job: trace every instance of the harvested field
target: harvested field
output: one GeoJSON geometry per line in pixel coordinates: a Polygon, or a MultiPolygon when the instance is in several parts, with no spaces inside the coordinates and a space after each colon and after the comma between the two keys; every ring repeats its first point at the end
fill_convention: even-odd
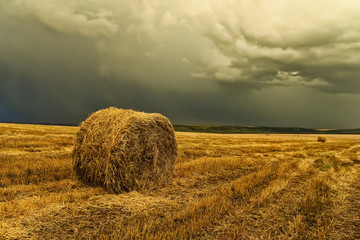
{"type": "Polygon", "coordinates": [[[350,135],[326,135],[326,143],[318,142],[316,135],[248,135],[240,134],[228,135],[176,132],[179,154],[175,163],[173,181],[165,187],[119,194],[110,194],[101,187],[91,187],[80,182],[73,171],[71,155],[78,128],[69,127],[11,124],[0,124],[0,239],[360,239],[360,136],[350,135]]]}

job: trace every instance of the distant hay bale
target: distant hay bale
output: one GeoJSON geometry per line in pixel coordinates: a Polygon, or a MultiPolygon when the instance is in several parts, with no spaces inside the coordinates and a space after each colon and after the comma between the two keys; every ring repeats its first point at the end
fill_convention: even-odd
{"type": "Polygon", "coordinates": [[[111,193],[117,193],[139,189],[150,189],[157,186],[163,186],[171,180],[174,163],[177,156],[177,145],[173,127],[168,119],[161,114],[137,112],[132,110],[127,110],[111,107],[106,109],[100,110],[94,113],[80,125],[80,130],[78,131],[73,153],[73,164],[75,172],[81,180],[88,184],[96,186],[102,186],[111,193]]]}
{"type": "Polygon", "coordinates": [[[325,143],[326,142],[326,138],[324,137],[319,136],[317,140],[318,142],[322,142],[325,143]]]}

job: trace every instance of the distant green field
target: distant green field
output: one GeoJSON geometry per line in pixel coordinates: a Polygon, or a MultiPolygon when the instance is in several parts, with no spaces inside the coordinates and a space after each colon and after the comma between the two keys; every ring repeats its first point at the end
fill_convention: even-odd
{"type": "Polygon", "coordinates": [[[260,126],[254,127],[232,126],[212,125],[174,125],[175,130],[181,132],[193,132],[216,133],[225,133],[230,134],[228,133],[239,134],[239,133],[246,134],[360,134],[360,129],[344,129],[322,130],[304,128],[284,127],[264,127],[260,126]]]}

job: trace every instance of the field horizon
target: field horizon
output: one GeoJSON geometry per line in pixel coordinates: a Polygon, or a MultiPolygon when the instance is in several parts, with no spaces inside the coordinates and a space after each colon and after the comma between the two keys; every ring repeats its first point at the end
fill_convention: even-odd
{"type": "Polygon", "coordinates": [[[78,127],[44,125],[0,123],[0,230],[0,239],[360,239],[360,136],[354,135],[326,134],[326,143],[317,142],[317,134],[272,134],[267,133],[247,134],[226,134],[187,132],[176,131],[179,153],[174,169],[172,182],[165,187],[114,194],[110,194],[102,188],[86,185],[79,181],[73,171],[71,155],[75,138],[78,127]]]}
{"type": "MultiPolygon", "coordinates": [[[[355,135],[360,134],[360,128],[309,128],[294,126],[290,127],[278,126],[253,126],[231,125],[218,125],[196,124],[174,124],[174,129],[178,132],[195,132],[202,133],[241,134],[327,134],[325,135],[334,134],[353,134],[355,135]]],[[[80,125],[72,124],[64,124],[42,123],[10,123],[0,123],[1,124],[11,124],[24,125],[47,126],[72,127],[77,127],[80,125]]]]}

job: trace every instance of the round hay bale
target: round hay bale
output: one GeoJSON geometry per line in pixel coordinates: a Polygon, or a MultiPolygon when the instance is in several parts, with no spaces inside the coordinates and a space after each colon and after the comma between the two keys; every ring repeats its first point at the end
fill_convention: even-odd
{"type": "Polygon", "coordinates": [[[80,130],[78,131],[73,153],[73,164],[75,172],[82,181],[93,186],[102,186],[111,193],[119,193],[139,189],[150,189],[159,186],[163,186],[171,180],[174,163],[177,156],[177,145],[173,127],[168,119],[161,114],[137,112],[132,110],[127,110],[111,107],[106,109],[100,110],[94,113],[80,125],[80,130]]]}

